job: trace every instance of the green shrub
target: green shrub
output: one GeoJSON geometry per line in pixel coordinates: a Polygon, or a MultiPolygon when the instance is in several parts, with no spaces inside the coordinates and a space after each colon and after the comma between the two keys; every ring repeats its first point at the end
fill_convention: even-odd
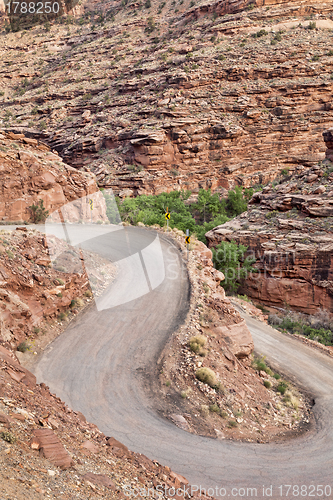
{"type": "Polygon", "coordinates": [[[220,410],[219,406],[215,403],[209,406],[209,411],[215,413],[219,413],[220,411],[220,410]]]}
{"type": "Polygon", "coordinates": [[[264,386],[269,389],[270,388],[272,387],[272,383],[268,380],[264,380],[264,386]]]}
{"type": "Polygon", "coordinates": [[[252,365],[255,369],[259,371],[263,371],[267,373],[268,373],[269,369],[265,362],[264,363],[264,358],[257,359],[255,358],[252,363],[252,365]]]}
{"type": "Polygon", "coordinates": [[[201,367],[196,371],[195,375],[198,380],[208,385],[214,389],[217,385],[217,381],[216,374],[209,368],[205,367],[201,367]]]}
{"type": "Polygon", "coordinates": [[[234,189],[229,191],[226,206],[226,210],[228,215],[232,217],[239,215],[247,210],[248,201],[252,196],[254,191],[253,188],[246,189],[243,191],[242,187],[237,186],[234,189]]]}
{"type": "Polygon", "coordinates": [[[45,209],[44,205],[44,201],[42,199],[38,200],[36,204],[32,204],[29,208],[31,212],[32,222],[36,224],[45,221],[49,214],[49,211],[45,209]]]}
{"type": "Polygon", "coordinates": [[[288,387],[288,383],[284,381],[281,381],[277,387],[277,391],[281,394],[284,395],[288,387]]]}
{"type": "Polygon", "coordinates": [[[30,345],[25,341],[21,342],[17,347],[17,351],[24,353],[25,352],[29,350],[30,349],[30,345]]]}
{"type": "Polygon", "coordinates": [[[260,38],[260,37],[268,35],[268,32],[264,29],[262,29],[257,32],[253,34],[252,35],[253,38],[260,38]]]}
{"type": "Polygon", "coordinates": [[[308,29],[312,30],[315,29],[316,29],[316,23],[314,20],[313,22],[309,22],[308,29]]]}
{"type": "Polygon", "coordinates": [[[301,313],[289,312],[286,316],[282,317],[275,315],[270,315],[268,319],[269,324],[276,325],[279,330],[287,330],[289,333],[302,335],[326,345],[330,346],[333,345],[333,318],[327,311],[320,311],[313,316],[309,316],[301,313]]]}
{"type": "Polygon", "coordinates": [[[230,428],[237,427],[238,424],[237,421],[233,420],[230,420],[228,423],[228,425],[230,428]]]}
{"type": "Polygon", "coordinates": [[[244,281],[250,272],[257,272],[257,270],[251,266],[255,261],[255,259],[251,257],[245,257],[245,253],[248,248],[243,245],[237,245],[235,241],[232,240],[231,242],[223,241],[214,249],[212,249],[213,255],[213,261],[215,268],[222,272],[225,276],[225,280],[221,284],[226,291],[232,293],[236,292],[242,281],[244,281]]]}
{"type": "Polygon", "coordinates": [[[14,253],[10,250],[6,250],[6,253],[9,259],[14,259],[14,253]]]}
{"type": "Polygon", "coordinates": [[[156,225],[162,226],[166,225],[165,212],[167,207],[172,216],[168,225],[172,228],[176,227],[184,232],[189,228],[190,234],[195,233],[198,239],[206,243],[205,233],[213,228],[226,222],[232,217],[238,215],[247,209],[247,203],[253,193],[253,189],[244,189],[237,187],[229,192],[227,200],[220,200],[218,193],[212,194],[210,189],[206,190],[200,188],[197,202],[190,204],[186,202],[191,194],[191,191],[173,191],[156,195],[141,195],[134,198],[126,198],[122,201],[109,195],[106,191],[101,190],[105,198],[107,207],[107,215],[111,223],[118,223],[122,220],[136,226],[140,221],[147,226],[156,225]]]}

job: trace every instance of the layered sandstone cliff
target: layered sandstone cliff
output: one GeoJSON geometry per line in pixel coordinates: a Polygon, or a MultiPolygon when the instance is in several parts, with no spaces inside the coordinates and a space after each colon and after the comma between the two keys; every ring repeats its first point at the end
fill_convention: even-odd
{"type": "Polygon", "coordinates": [[[64,218],[77,220],[107,221],[105,204],[98,193],[98,189],[94,175],[90,173],[81,173],[63,162],[61,158],[43,143],[26,137],[22,134],[17,134],[2,132],[0,136],[0,172],[1,176],[0,189],[0,222],[31,221],[32,213],[29,207],[43,199],[45,208],[51,213],[57,211],[74,200],[83,200],[81,204],[77,202],[67,206],[64,210],[64,218]],[[97,195],[99,201],[91,212],[89,205],[88,197],[96,198],[97,195]]]}
{"type": "Polygon", "coordinates": [[[192,4],[187,0],[177,7],[169,0],[161,8],[153,2],[151,7],[116,2],[112,4],[85,6],[86,15],[69,29],[54,23],[49,33],[36,28],[19,36],[11,32],[0,40],[1,56],[0,79],[5,95],[0,98],[0,115],[6,128],[46,142],[68,163],[76,168],[95,172],[100,186],[107,186],[124,196],[182,189],[197,191],[201,187],[222,191],[236,183],[246,186],[266,183],[274,179],[282,168],[294,169],[298,165],[313,166],[326,155],[321,138],[322,130],[333,125],[333,115],[331,99],[333,62],[330,31],[333,27],[331,4],[320,2],[265,2],[265,6],[247,6],[241,1],[192,4]]]}
{"type": "MultiPolygon", "coordinates": [[[[250,274],[243,287],[243,291],[251,297],[261,302],[281,306],[288,305],[298,310],[308,313],[314,312],[320,308],[332,310],[333,306],[333,165],[329,159],[331,153],[328,148],[327,160],[311,168],[301,166],[291,175],[282,176],[279,183],[265,187],[261,192],[255,193],[250,203],[248,211],[236,218],[208,232],[206,236],[210,247],[215,246],[221,241],[235,241],[248,247],[248,253],[257,259],[255,266],[259,272],[250,274]]],[[[332,144],[332,131],[324,132],[324,137],[329,148],[332,144]]]]}

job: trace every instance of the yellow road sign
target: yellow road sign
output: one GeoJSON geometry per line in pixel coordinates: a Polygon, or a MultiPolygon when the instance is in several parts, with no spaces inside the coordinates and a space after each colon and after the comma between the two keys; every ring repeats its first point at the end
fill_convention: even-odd
{"type": "Polygon", "coordinates": [[[170,220],[170,213],[168,212],[165,213],[165,218],[168,220],[170,220]]]}
{"type": "Polygon", "coordinates": [[[190,244],[190,236],[186,236],[185,240],[186,244],[190,244]]]}
{"type": "Polygon", "coordinates": [[[90,210],[93,210],[93,200],[91,199],[89,199],[90,210]]]}

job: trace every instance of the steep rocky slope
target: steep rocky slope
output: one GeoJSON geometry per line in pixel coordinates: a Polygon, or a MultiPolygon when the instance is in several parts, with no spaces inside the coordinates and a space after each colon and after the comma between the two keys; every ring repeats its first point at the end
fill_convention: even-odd
{"type": "Polygon", "coordinates": [[[221,241],[234,241],[248,246],[248,254],[255,256],[258,273],[251,273],[245,283],[243,291],[251,297],[265,303],[281,306],[288,305],[303,312],[310,313],[322,308],[331,311],[333,306],[333,165],[331,161],[332,129],[324,134],[328,147],[326,160],[310,169],[300,165],[293,175],[283,175],[279,183],[275,183],[254,194],[249,206],[249,210],[233,220],[215,228],[206,235],[210,247],[215,246],[221,241]]]}
{"type": "Polygon", "coordinates": [[[75,24],[53,24],[49,32],[38,26],[26,32],[1,34],[0,41],[1,66],[0,79],[3,92],[0,102],[1,117],[5,127],[33,138],[40,138],[58,152],[71,166],[95,171],[101,186],[109,186],[122,195],[186,188],[196,191],[200,186],[222,191],[234,183],[246,186],[272,181],[283,167],[295,168],[299,164],[312,166],[325,156],[320,134],[333,124],[332,102],[332,3],[304,2],[274,3],[260,7],[261,3],[219,2],[210,3],[169,0],[160,4],[153,2],[131,4],[124,2],[84,4],[75,24]]]}
{"type": "MultiPolygon", "coordinates": [[[[38,232],[24,228],[11,232],[4,230],[0,230],[0,343],[15,350],[18,346],[22,351],[29,348],[33,351],[39,351],[40,346],[56,336],[90,299],[91,295],[89,280],[81,261],[83,254],[56,238],[52,238],[53,246],[57,245],[59,256],[52,266],[49,254],[49,245],[51,241],[38,232]]],[[[89,277],[97,295],[114,278],[116,270],[114,265],[95,255],[84,251],[84,263],[90,270],[89,277]]]]}
{"type": "Polygon", "coordinates": [[[43,199],[44,205],[50,214],[73,200],[82,199],[82,204],[79,203],[63,213],[63,216],[80,220],[107,221],[106,208],[104,203],[95,203],[95,209],[91,212],[86,196],[96,197],[98,189],[94,175],[90,173],[82,173],[65,164],[60,157],[42,142],[26,137],[22,134],[5,133],[0,131],[0,222],[20,222],[32,220],[32,213],[29,207],[43,199]]]}

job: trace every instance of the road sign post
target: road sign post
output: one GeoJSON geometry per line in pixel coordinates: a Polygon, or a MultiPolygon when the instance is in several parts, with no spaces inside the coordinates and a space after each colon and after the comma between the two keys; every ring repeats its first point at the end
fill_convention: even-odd
{"type": "Polygon", "coordinates": [[[189,248],[190,240],[189,229],[187,229],[186,232],[186,236],[185,241],[187,249],[187,261],[189,257],[189,248]]]}
{"type": "Polygon", "coordinates": [[[165,217],[167,221],[167,233],[169,230],[169,226],[170,214],[168,210],[168,207],[167,207],[165,215],[165,217]]]}

